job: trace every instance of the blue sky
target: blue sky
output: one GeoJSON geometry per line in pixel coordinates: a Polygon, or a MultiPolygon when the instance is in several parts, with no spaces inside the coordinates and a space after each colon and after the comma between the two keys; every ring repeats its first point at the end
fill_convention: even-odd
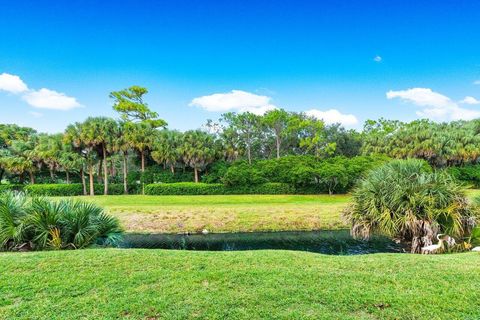
{"type": "Polygon", "coordinates": [[[82,120],[89,116],[115,116],[108,93],[136,84],[147,87],[150,91],[146,99],[152,108],[168,121],[170,128],[184,130],[201,126],[208,118],[217,119],[223,111],[251,111],[259,113],[278,106],[293,111],[306,111],[329,122],[339,121],[352,128],[360,128],[365,119],[384,117],[408,121],[421,117],[442,121],[480,117],[480,1],[399,1],[110,1],[15,1],[3,2],[0,12],[0,123],[16,123],[49,132],[62,131],[68,123],[82,120]]]}

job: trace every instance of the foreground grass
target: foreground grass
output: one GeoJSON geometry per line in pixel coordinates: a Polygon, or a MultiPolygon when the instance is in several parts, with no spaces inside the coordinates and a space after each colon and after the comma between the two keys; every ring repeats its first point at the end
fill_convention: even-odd
{"type": "Polygon", "coordinates": [[[55,252],[11,253],[0,254],[0,319],[9,319],[252,319],[480,319],[480,271],[480,254],[475,253],[428,256],[401,254],[381,254],[357,256],[328,256],[303,252],[276,251],[209,252],[104,249],[55,252]]]}
{"type": "Polygon", "coordinates": [[[173,233],[184,232],[199,232],[204,229],[214,232],[243,232],[260,231],[337,229],[346,227],[341,218],[341,212],[348,204],[350,197],[345,195],[330,196],[326,195],[228,195],[196,196],[152,196],[131,195],[127,196],[108,196],[82,197],[106,208],[108,212],[118,217],[127,232],[173,233]]]}

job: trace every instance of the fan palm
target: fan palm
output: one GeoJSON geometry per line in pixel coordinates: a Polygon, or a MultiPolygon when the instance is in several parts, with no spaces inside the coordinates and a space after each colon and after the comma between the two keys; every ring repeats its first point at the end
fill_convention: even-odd
{"type": "Polygon", "coordinates": [[[351,233],[354,237],[367,238],[373,233],[379,233],[394,237],[411,244],[411,252],[420,252],[421,247],[431,245],[434,238],[438,233],[444,233],[461,238],[472,227],[476,213],[474,209],[469,203],[461,187],[446,172],[432,172],[425,161],[410,159],[408,160],[395,160],[370,172],[359,185],[353,193],[353,206],[346,210],[345,215],[352,225],[351,233]]]}

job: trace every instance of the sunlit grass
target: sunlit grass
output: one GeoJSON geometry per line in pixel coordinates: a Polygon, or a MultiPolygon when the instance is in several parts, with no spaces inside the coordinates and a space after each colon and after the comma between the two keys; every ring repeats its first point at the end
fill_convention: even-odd
{"type": "Polygon", "coordinates": [[[480,253],[440,255],[380,254],[357,256],[329,256],[303,252],[281,251],[209,252],[189,251],[98,249],[60,252],[0,253],[0,319],[230,319],[450,319],[480,319],[480,271],[480,253]]]}
{"type": "Polygon", "coordinates": [[[341,212],[348,203],[350,197],[345,195],[330,196],[326,195],[225,195],[203,196],[150,196],[132,195],[130,196],[106,196],[84,197],[106,208],[108,212],[118,217],[128,232],[166,232],[170,233],[185,232],[198,232],[204,229],[214,232],[239,232],[262,231],[335,229],[347,227],[341,219],[341,212]]]}

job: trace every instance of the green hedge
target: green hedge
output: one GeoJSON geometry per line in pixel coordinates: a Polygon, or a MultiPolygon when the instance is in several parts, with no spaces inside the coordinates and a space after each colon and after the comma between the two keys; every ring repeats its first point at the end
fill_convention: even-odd
{"type": "Polygon", "coordinates": [[[229,187],[222,184],[192,183],[194,182],[185,182],[181,183],[150,184],[145,186],[145,194],[150,195],[211,195],[234,194],[291,194],[295,192],[295,189],[290,185],[282,183],[267,183],[259,185],[255,185],[250,187],[229,187]]]}
{"type": "MultiPolygon", "coordinates": [[[[82,184],[78,183],[79,184],[37,184],[27,185],[23,186],[23,190],[30,195],[41,196],[76,196],[83,195],[83,189],[82,184]]],[[[119,195],[124,194],[123,184],[109,184],[108,188],[109,190],[109,195],[119,195]]],[[[102,195],[104,191],[104,186],[101,184],[94,184],[94,191],[96,195],[102,195]]],[[[138,193],[139,186],[133,185],[129,187],[129,193],[133,194],[138,193]]],[[[89,192],[89,188],[87,184],[87,193],[89,192]]]]}
{"type": "Polygon", "coordinates": [[[23,189],[23,185],[13,184],[0,184],[0,192],[7,191],[21,191],[23,189]]]}

